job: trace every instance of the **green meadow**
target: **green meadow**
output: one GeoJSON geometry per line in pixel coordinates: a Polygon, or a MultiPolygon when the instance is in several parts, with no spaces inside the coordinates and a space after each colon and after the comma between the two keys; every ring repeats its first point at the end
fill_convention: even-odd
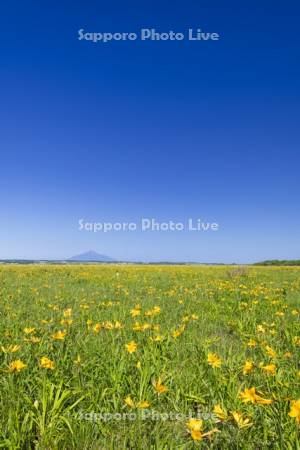
{"type": "Polygon", "coordinates": [[[0,447],[7,449],[90,449],[243,449],[300,449],[300,267],[179,266],[141,265],[42,265],[0,265],[0,447]]]}

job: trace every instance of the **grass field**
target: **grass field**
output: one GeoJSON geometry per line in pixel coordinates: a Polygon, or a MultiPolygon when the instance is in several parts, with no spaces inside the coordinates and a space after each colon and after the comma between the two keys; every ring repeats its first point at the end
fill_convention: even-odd
{"type": "Polygon", "coordinates": [[[0,369],[0,447],[10,449],[189,449],[198,448],[231,449],[300,449],[300,269],[283,267],[267,268],[204,267],[200,266],[57,265],[1,265],[0,270],[0,369]]]}

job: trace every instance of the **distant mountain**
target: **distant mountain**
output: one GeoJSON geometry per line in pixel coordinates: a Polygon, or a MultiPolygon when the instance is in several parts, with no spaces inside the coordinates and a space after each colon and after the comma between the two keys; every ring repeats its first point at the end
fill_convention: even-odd
{"type": "Polygon", "coordinates": [[[78,255],[76,255],[68,259],[67,261],[71,261],[88,262],[113,262],[114,260],[110,257],[106,255],[98,254],[97,252],[93,251],[89,251],[78,255]]]}

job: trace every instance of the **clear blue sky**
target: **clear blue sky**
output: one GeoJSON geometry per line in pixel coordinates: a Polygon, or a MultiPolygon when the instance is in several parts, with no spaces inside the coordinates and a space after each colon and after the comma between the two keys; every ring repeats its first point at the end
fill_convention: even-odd
{"type": "Polygon", "coordinates": [[[0,257],[55,258],[71,256],[90,249],[121,259],[248,262],[269,258],[300,258],[299,197],[300,148],[299,119],[300,115],[299,2],[241,1],[113,1],[10,1],[1,3],[1,55],[0,188],[1,210],[0,233],[0,257]],[[220,231],[212,233],[84,233],[78,231],[78,219],[83,218],[87,221],[136,221],[141,217],[154,217],[160,220],[185,220],[190,217],[220,223],[220,231]],[[137,32],[142,28],[183,32],[198,27],[207,32],[218,32],[222,38],[217,42],[140,42],[116,42],[95,44],[77,39],[79,29],[96,32],[137,32]]]}

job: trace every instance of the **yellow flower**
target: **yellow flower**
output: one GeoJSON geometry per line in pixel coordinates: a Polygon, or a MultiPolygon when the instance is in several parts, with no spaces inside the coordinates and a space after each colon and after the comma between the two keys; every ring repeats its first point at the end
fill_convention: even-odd
{"type": "Polygon", "coordinates": [[[128,395],[124,400],[125,404],[129,407],[134,408],[135,406],[135,405],[130,395],[128,395]]]}
{"type": "Polygon", "coordinates": [[[18,360],[16,360],[12,361],[9,365],[8,371],[12,373],[14,372],[18,372],[25,368],[26,368],[27,365],[23,363],[19,358],[18,360]]]}
{"type": "Polygon", "coordinates": [[[141,363],[139,360],[136,365],[137,369],[141,370],[139,369],[141,369],[141,363]]]}
{"type": "Polygon", "coordinates": [[[253,370],[254,366],[253,362],[248,360],[247,360],[244,365],[243,368],[243,374],[245,375],[249,373],[253,370]]]}
{"type": "Polygon", "coordinates": [[[300,346],[300,337],[299,336],[295,336],[293,339],[293,343],[298,346],[300,346]]]}
{"type": "Polygon", "coordinates": [[[101,329],[101,325],[100,323],[96,323],[93,328],[94,333],[97,334],[99,333],[101,329]]]}
{"type": "Polygon", "coordinates": [[[265,399],[256,393],[256,391],[255,387],[253,387],[249,389],[246,388],[243,393],[242,391],[239,396],[242,400],[242,401],[246,403],[247,402],[262,404],[268,404],[272,403],[272,400],[266,399],[265,399]]]}
{"type": "Polygon", "coordinates": [[[31,334],[35,332],[35,328],[33,327],[25,327],[27,328],[23,328],[25,329],[23,330],[25,334],[31,334]]]}
{"type": "Polygon", "coordinates": [[[136,352],[137,348],[137,344],[133,341],[132,341],[127,344],[125,344],[125,347],[126,349],[130,354],[136,352]]]}
{"type": "Polygon", "coordinates": [[[168,388],[162,384],[162,381],[160,377],[159,376],[158,380],[153,382],[153,386],[157,393],[159,394],[166,393],[168,390],[168,388]]]}
{"type": "Polygon", "coordinates": [[[146,401],[141,401],[139,402],[138,402],[136,406],[137,406],[137,408],[141,409],[145,409],[149,407],[150,405],[150,403],[146,401]]]}
{"type": "Polygon", "coordinates": [[[203,433],[199,430],[191,430],[190,432],[192,439],[198,441],[202,440],[203,436],[203,433]]]}
{"type": "Polygon", "coordinates": [[[249,427],[253,424],[251,423],[249,418],[244,418],[242,414],[243,413],[237,412],[232,412],[232,415],[235,421],[239,428],[244,428],[249,427]]]}
{"type": "Polygon", "coordinates": [[[41,338],[34,336],[33,336],[28,340],[27,338],[26,340],[32,343],[39,343],[41,340],[41,338]]]}
{"type": "Polygon", "coordinates": [[[80,304],[80,308],[86,310],[90,308],[88,304],[80,304]]]}
{"type": "Polygon", "coordinates": [[[256,399],[256,394],[254,386],[253,388],[247,389],[247,388],[239,395],[243,402],[250,402],[255,403],[256,399]]]}
{"type": "Polygon", "coordinates": [[[270,356],[268,357],[275,358],[277,354],[275,350],[270,347],[271,346],[266,345],[265,349],[267,353],[270,356]]]}
{"type": "Polygon", "coordinates": [[[300,425],[300,399],[299,399],[291,402],[291,408],[289,414],[289,416],[295,418],[298,424],[299,423],[300,425]]]}
{"type": "Polygon", "coordinates": [[[143,325],[138,322],[135,322],[132,328],[134,331],[142,331],[143,329],[143,325]]]}
{"type": "Polygon", "coordinates": [[[41,318],[40,323],[44,325],[52,323],[53,320],[52,319],[46,320],[47,319],[42,319],[41,318]]]}
{"type": "Polygon", "coordinates": [[[10,345],[6,348],[2,346],[1,348],[4,353],[13,353],[17,352],[20,348],[20,345],[10,345]]]}
{"type": "Polygon", "coordinates": [[[220,404],[216,404],[213,409],[213,413],[221,420],[225,420],[227,419],[227,415],[226,411],[223,410],[220,404]]]}
{"type": "Polygon", "coordinates": [[[130,311],[131,316],[134,317],[135,317],[141,314],[141,312],[140,308],[135,307],[135,308],[130,311]]]}
{"type": "Polygon", "coordinates": [[[199,431],[202,430],[203,426],[203,421],[199,419],[191,418],[190,418],[186,425],[189,430],[195,430],[199,431]]]}
{"type": "Polygon", "coordinates": [[[73,322],[73,320],[71,319],[63,319],[60,321],[61,325],[66,325],[68,326],[72,324],[73,322]]]}
{"type": "Polygon", "coordinates": [[[159,342],[163,341],[164,337],[161,335],[157,335],[155,336],[150,338],[151,340],[155,342],[159,342]]]}
{"type": "Polygon", "coordinates": [[[63,313],[63,314],[65,318],[70,317],[71,317],[72,313],[72,308],[68,308],[64,310],[63,313]]]}
{"type": "Polygon", "coordinates": [[[173,330],[172,333],[172,337],[175,339],[181,335],[185,329],[185,325],[182,325],[182,326],[177,329],[178,330],[173,330]]]}
{"type": "Polygon", "coordinates": [[[178,337],[182,334],[179,330],[174,330],[172,333],[172,337],[176,339],[178,337]]]}
{"type": "Polygon", "coordinates": [[[208,353],[207,360],[208,364],[214,368],[218,368],[221,367],[221,359],[214,353],[208,353]]]}
{"type": "Polygon", "coordinates": [[[60,331],[58,331],[54,334],[52,336],[53,339],[56,340],[64,340],[65,337],[67,333],[64,331],[58,330],[60,331]]]}
{"type": "Polygon", "coordinates": [[[132,408],[145,409],[149,407],[150,405],[150,403],[146,401],[140,401],[136,405],[129,394],[124,400],[124,402],[128,407],[132,408]]]}
{"type": "Polygon", "coordinates": [[[45,356],[40,359],[40,364],[42,368],[44,368],[53,370],[55,365],[55,363],[47,357],[46,358],[45,356]]]}
{"type": "Polygon", "coordinates": [[[255,340],[251,339],[250,339],[247,344],[248,347],[252,348],[256,346],[257,344],[255,340]]]}
{"type": "Polygon", "coordinates": [[[276,369],[276,365],[274,364],[270,364],[268,365],[260,367],[264,370],[264,371],[273,375],[275,375],[276,369]]]}
{"type": "Polygon", "coordinates": [[[161,309],[159,306],[154,306],[154,308],[145,312],[145,316],[149,316],[150,317],[160,313],[161,309]]]}
{"type": "Polygon", "coordinates": [[[108,329],[110,330],[114,328],[114,326],[112,322],[111,321],[107,321],[103,323],[102,324],[103,328],[108,329]]]}
{"type": "Polygon", "coordinates": [[[74,359],[74,364],[79,365],[80,365],[81,361],[81,358],[79,354],[75,360],[74,359]]]}
{"type": "Polygon", "coordinates": [[[201,441],[204,437],[209,437],[214,433],[220,431],[217,429],[212,429],[211,431],[204,433],[202,432],[203,428],[203,424],[202,420],[198,419],[191,418],[186,424],[189,432],[193,440],[197,441],[201,441]]]}

